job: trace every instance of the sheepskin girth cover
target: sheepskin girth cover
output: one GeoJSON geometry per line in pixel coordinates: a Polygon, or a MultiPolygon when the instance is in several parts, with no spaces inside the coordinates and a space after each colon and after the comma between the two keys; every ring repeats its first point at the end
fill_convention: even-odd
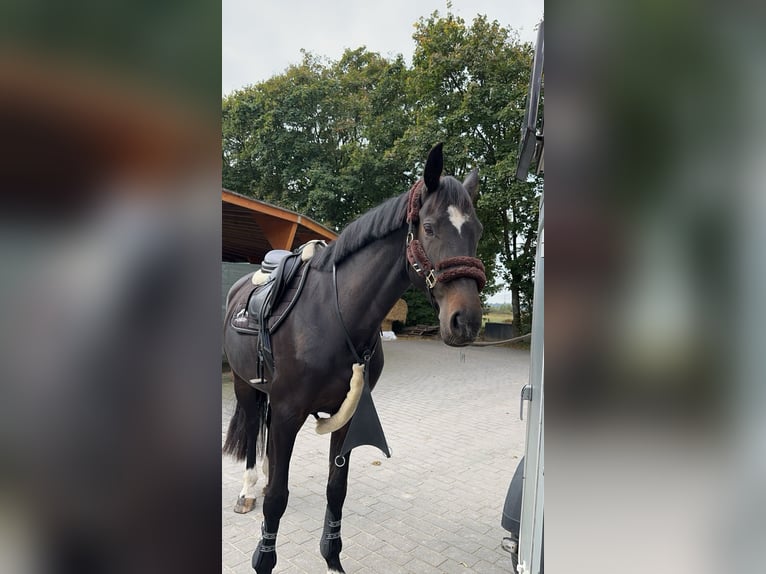
{"type": "Polygon", "coordinates": [[[352,376],[350,382],[350,388],[343,402],[337,412],[329,418],[323,419],[318,419],[316,423],[316,432],[319,434],[325,434],[333,432],[343,427],[352,418],[357,408],[361,395],[364,383],[364,364],[361,363],[352,365],[352,376]]]}

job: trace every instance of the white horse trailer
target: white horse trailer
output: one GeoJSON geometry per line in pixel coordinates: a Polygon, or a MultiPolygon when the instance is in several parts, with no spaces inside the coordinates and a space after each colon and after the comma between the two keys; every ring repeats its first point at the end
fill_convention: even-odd
{"type": "MultiPolygon", "coordinates": [[[[543,534],[544,516],[544,191],[540,199],[531,339],[530,376],[529,383],[522,389],[520,415],[523,419],[524,402],[528,402],[525,456],[521,460],[508,490],[502,517],[502,525],[513,534],[504,540],[504,545],[511,553],[512,567],[520,574],[541,574],[544,570],[543,534]]],[[[543,173],[543,129],[537,130],[538,108],[543,75],[544,43],[544,22],[540,22],[531,76],[525,123],[522,132],[516,177],[523,181],[527,180],[531,165],[536,163],[536,173],[543,173]]]]}

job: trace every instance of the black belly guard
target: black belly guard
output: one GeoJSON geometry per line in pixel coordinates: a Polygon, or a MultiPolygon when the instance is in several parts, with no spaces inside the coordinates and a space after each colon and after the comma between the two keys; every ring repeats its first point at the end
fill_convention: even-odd
{"type": "MultiPolygon", "coordinates": [[[[392,457],[382,427],[381,423],[372,398],[369,382],[369,360],[365,360],[364,383],[357,408],[349,423],[349,429],[341,449],[339,456],[344,459],[353,448],[363,445],[369,445],[378,448],[388,458],[392,457]]],[[[336,456],[335,464],[339,466],[345,465],[345,460],[340,465],[336,456]]]]}

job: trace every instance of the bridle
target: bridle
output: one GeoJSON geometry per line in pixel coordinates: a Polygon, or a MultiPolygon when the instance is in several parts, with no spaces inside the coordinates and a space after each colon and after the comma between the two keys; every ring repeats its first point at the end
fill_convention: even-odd
{"type": "Polygon", "coordinates": [[[483,264],[478,258],[465,256],[450,257],[442,260],[433,265],[419,240],[415,238],[415,229],[419,220],[419,212],[421,205],[421,194],[425,181],[421,179],[409,189],[408,199],[407,222],[409,226],[406,242],[406,256],[410,265],[417,275],[425,279],[429,297],[433,303],[432,291],[438,282],[447,283],[462,277],[472,278],[477,282],[478,290],[482,290],[486,283],[485,268],[483,264]]]}

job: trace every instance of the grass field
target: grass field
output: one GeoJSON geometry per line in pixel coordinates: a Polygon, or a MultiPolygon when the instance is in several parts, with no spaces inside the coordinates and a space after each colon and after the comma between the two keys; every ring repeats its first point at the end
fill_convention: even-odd
{"type": "Polygon", "coordinates": [[[487,322],[499,323],[508,322],[508,323],[512,322],[512,314],[492,311],[483,316],[482,325],[483,325],[487,322]]]}

